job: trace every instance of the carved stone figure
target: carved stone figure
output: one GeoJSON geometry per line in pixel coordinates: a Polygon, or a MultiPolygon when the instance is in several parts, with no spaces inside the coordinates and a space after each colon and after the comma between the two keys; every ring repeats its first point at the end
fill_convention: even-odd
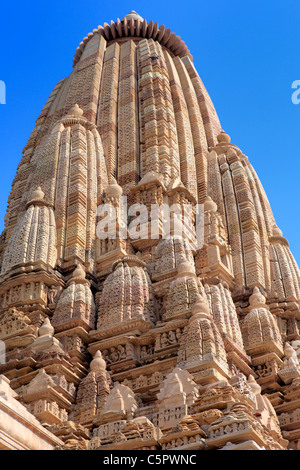
{"type": "Polygon", "coordinates": [[[53,305],[57,302],[56,301],[58,293],[56,288],[53,284],[49,290],[48,288],[48,295],[47,293],[48,299],[48,304],[53,305]]]}

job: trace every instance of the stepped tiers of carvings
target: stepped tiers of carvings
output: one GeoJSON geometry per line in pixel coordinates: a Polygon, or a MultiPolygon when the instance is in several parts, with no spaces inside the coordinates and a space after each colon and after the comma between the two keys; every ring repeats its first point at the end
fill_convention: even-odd
{"type": "Polygon", "coordinates": [[[163,25],[146,21],[134,11],[120,20],[100,26],[83,39],[76,51],[72,73],[57,84],[41,112],[23,153],[9,198],[4,231],[0,238],[0,448],[35,448],[115,450],[187,450],[273,450],[300,449],[300,281],[299,270],[281,230],[277,226],[264,190],[248,159],[222,129],[212,103],[194,66],[192,57],[182,39],[163,25]],[[173,217],[169,237],[163,237],[161,219],[154,223],[155,238],[149,234],[137,240],[126,227],[140,214],[128,215],[121,202],[126,195],[128,205],[143,204],[150,210],[151,204],[179,205],[182,210],[189,204],[192,208],[191,224],[196,224],[196,208],[201,208],[203,244],[190,243],[188,233],[178,238],[173,217]],[[104,204],[110,214],[117,214],[117,237],[100,239],[98,229],[104,204]]]}

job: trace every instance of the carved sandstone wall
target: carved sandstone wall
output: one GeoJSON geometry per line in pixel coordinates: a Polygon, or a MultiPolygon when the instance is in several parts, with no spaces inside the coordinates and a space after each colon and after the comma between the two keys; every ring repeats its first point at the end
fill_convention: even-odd
{"type": "MultiPolygon", "coordinates": [[[[46,448],[56,445],[62,449],[269,449],[300,449],[300,274],[286,240],[277,226],[261,183],[247,158],[222,129],[212,103],[194,66],[191,55],[181,38],[164,26],[144,20],[133,11],[121,20],[100,26],[87,36],[77,48],[71,74],[57,84],[43,108],[23,153],[9,198],[4,231],[0,239],[0,339],[5,347],[5,361],[0,361],[0,371],[8,391],[8,380],[15,401],[45,429],[46,448]],[[203,204],[203,246],[189,246],[187,235],[179,240],[174,224],[167,239],[162,238],[160,220],[155,224],[156,238],[133,239],[123,230],[116,239],[99,240],[97,225],[101,217],[96,210],[106,204],[112,214],[122,215],[121,195],[128,197],[128,203],[177,205],[183,211],[188,203],[192,206],[194,224],[196,203],[203,204]]],[[[11,428],[11,417],[2,412],[6,430],[11,428]]]]}

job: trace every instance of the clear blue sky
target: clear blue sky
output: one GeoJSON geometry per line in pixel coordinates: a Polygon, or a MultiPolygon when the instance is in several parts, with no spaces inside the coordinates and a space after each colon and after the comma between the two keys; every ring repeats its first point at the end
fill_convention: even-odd
{"type": "Polygon", "coordinates": [[[75,51],[84,36],[100,24],[121,18],[133,9],[146,19],[165,25],[185,40],[193,56],[196,67],[214,103],[223,128],[249,158],[261,179],[271,204],[277,223],[290,243],[294,255],[300,263],[300,221],[299,212],[300,146],[299,139],[300,105],[294,105],[291,100],[292,90],[291,85],[294,80],[300,80],[300,0],[201,0],[197,1],[157,0],[146,1],[52,0],[53,1],[1,2],[1,46],[0,79],[5,81],[7,88],[7,105],[0,105],[0,154],[1,158],[0,211],[0,233],[3,228],[3,221],[11,185],[26,142],[37,118],[52,89],[60,79],[70,74],[75,51]]]}

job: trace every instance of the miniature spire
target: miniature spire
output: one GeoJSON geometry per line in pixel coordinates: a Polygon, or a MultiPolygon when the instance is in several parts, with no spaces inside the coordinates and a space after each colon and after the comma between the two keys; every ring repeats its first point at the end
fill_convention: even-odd
{"type": "Polygon", "coordinates": [[[261,393],[261,387],[256,381],[253,375],[249,375],[248,380],[248,385],[250,386],[251,390],[254,395],[257,395],[261,393]]]}
{"type": "Polygon", "coordinates": [[[217,205],[212,199],[210,196],[207,196],[204,202],[204,209],[205,213],[207,211],[217,212],[217,205]]]}
{"type": "Polygon", "coordinates": [[[80,264],[79,263],[74,271],[73,270],[72,277],[74,279],[78,279],[84,280],[86,277],[86,273],[82,265],[80,264]]]}
{"type": "Polygon", "coordinates": [[[43,200],[45,195],[40,186],[38,186],[37,189],[32,192],[32,200],[43,200]]]}
{"type": "Polygon", "coordinates": [[[266,299],[257,286],[255,286],[253,290],[253,292],[249,299],[249,301],[251,308],[255,308],[261,306],[262,306],[265,308],[267,308],[266,304],[265,306],[266,300],[266,299]]]}
{"type": "Polygon", "coordinates": [[[83,114],[83,110],[78,106],[80,105],[76,104],[72,107],[71,107],[67,114],[67,116],[72,116],[81,117],[83,114]]]}
{"type": "Polygon", "coordinates": [[[204,298],[201,294],[199,294],[196,299],[195,303],[192,306],[191,311],[193,316],[192,319],[195,316],[199,317],[199,315],[204,316],[206,317],[210,315],[210,311],[209,307],[204,298]]]}
{"type": "Polygon", "coordinates": [[[32,190],[31,199],[27,202],[26,207],[27,208],[32,205],[45,206],[47,206],[48,205],[46,201],[45,200],[45,194],[41,188],[39,185],[33,192],[32,190]]]}
{"type": "Polygon", "coordinates": [[[229,135],[227,134],[222,130],[220,134],[217,137],[218,143],[222,144],[224,143],[228,143],[228,145],[231,141],[231,139],[229,135]]]}
{"type": "Polygon", "coordinates": [[[111,177],[110,180],[109,184],[106,189],[106,195],[110,197],[118,197],[122,195],[123,191],[122,187],[119,185],[114,177],[111,177]]]}
{"type": "Polygon", "coordinates": [[[102,351],[98,350],[95,355],[93,359],[90,364],[90,368],[92,372],[95,372],[102,371],[106,370],[106,363],[102,356],[101,352],[102,351]]]}
{"type": "Polygon", "coordinates": [[[178,273],[178,275],[182,276],[183,275],[190,274],[194,274],[194,270],[192,265],[188,260],[184,260],[180,262],[177,269],[178,273]]]}
{"type": "Polygon", "coordinates": [[[39,337],[48,335],[49,336],[53,336],[54,334],[54,328],[51,324],[50,320],[47,316],[44,321],[42,326],[39,328],[38,333],[39,337]]]}

